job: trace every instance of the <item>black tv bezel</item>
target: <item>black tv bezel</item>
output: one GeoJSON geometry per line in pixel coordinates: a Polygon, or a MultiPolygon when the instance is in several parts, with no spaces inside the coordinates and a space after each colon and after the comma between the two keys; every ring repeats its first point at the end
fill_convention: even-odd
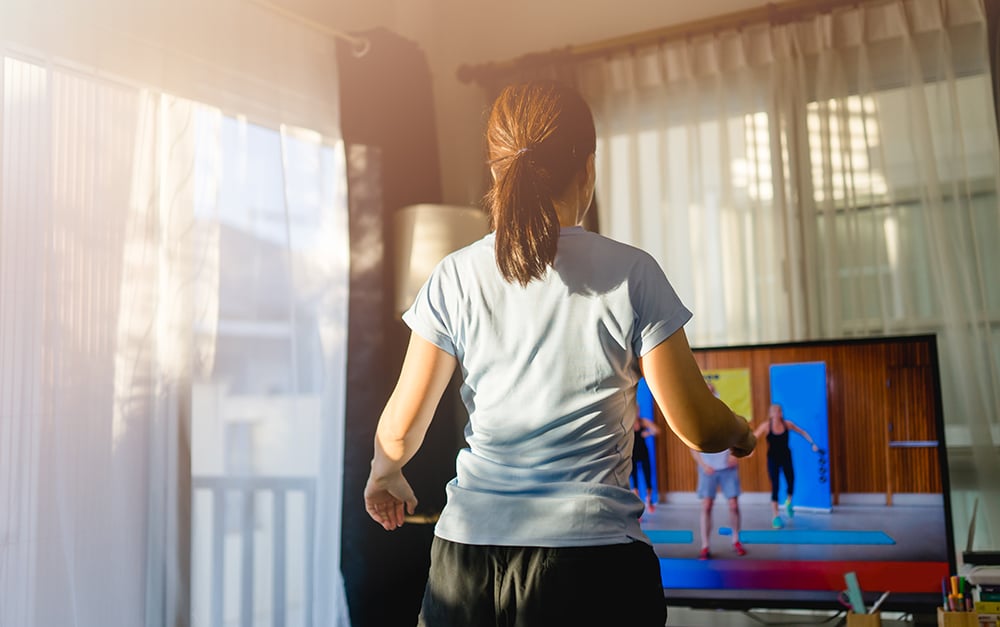
{"type": "MultiPolygon", "coordinates": [[[[937,451],[942,488],[949,573],[957,572],[956,551],[952,516],[950,475],[945,437],[942,390],[936,333],[853,337],[751,344],[692,347],[694,354],[716,351],[751,350],[875,344],[886,344],[903,341],[923,341],[927,343],[935,395],[935,427],[937,435],[937,451]]],[[[838,591],[804,590],[741,589],[737,591],[722,589],[692,589],[664,588],[664,597],[668,606],[701,609],[745,611],[754,610],[786,610],[790,609],[844,611],[844,607],[838,599],[838,591]]],[[[891,592],[881,606],[881,610],[919,614],[933,614],[941,604],[941,593],[896,593],[891,592]]],[[[883,591],[868,591],[863,594],[866,605],[874,603],[883,591]]]]}

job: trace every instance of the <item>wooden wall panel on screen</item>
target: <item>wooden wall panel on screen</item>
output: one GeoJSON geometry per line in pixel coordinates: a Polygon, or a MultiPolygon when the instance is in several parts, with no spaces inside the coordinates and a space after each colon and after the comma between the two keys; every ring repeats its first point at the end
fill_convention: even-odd
{"type": "Polygon", "coordinates": [[[937,400],[934,396],[933,373],[930,363],[930,346],[926,343],[900,343],[889,347],[887,359],[888,363],[886,377],[888,435],[891,445],[889,454],[890,468],[894,469],[888,493],[941,493],[940,469],[937,451],[938,434],[936,428],[937,400]]]}
{"type": "Polygon", "coordinates": [[[844,493],[885,493],[887,485],[886,468],[887,437],[885,428],[884,357],[884,348],[877,345],[861,345],[839,351],[835,380],[838,387],[838,397],[842,404],[842,439],[835,471],[844,493]]]}

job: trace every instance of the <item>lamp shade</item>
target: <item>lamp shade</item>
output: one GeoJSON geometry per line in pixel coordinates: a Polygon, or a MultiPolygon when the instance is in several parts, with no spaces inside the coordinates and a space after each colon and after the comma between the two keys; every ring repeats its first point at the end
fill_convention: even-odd
{"type": "Polygon", "coordinates": [[[474,207],[437,204],[417,204],[398,209],[394,219],[394,241],[396,256],[395,274],[396,278],[395,306],[397,313],[402,313],[412,305],[417,293],[437,264],[447,255],[483,237],[488,231],[488,218],[482,210],[474,207]]]}

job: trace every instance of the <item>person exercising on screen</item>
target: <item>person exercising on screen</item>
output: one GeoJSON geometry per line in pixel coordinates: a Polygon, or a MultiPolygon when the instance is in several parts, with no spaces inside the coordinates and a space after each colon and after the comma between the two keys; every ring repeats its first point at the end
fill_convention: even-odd
{"type": "Polygon", "coordinates": [[[773,528],[782,528],[784,524],[779,514],[778,501],[779,473],[784,473],[787,486],[787,495],[785,503],[786,513],[791,518],[794,514],[792,502],[794,488],[794,470],[789,442],[789,432],[794,431],[803,436],[811,445],[814,452],[819,452],[819,448],[805,430],[784,418],[781,404],[772,404],[769,409],[769,421],[760,425],[753,431],[757,438],[766,433],[767,447],[767,461],[768,473],[771,485],[772,524],[773,528]]]}
{"type": "Polygon", "coordinates": [[[710,539],[712,528],[712,512],[716,494],[720,489],[727,500],[732,534],[732,548],[740,557],[747,554],[740,540],[740,513],[738,501],[741,491],[736,458],[727,451],[716,453],[706,453],[691,450],[698,467],[697,495],[702,505],[700,517],[701,548],[698,559],[706,560],[711,558],[710,539]]]}
{"type": "Polygon", "coordinates": [[[651,513],[655,511],[655,506],[652,500],[653,488],[651,466],[651,452],[647,446],[646,437],[659,435],[659,429],[654,422],[653,399],[644,378],[639,381],[636,394],[638,411],[636,420],[634,424],[634,440],[632,458],[631,482],[633,486],[633,491],[636,495],[640,494],[639,476],[640,470],[645,481],[645,510],[651,513]]]}

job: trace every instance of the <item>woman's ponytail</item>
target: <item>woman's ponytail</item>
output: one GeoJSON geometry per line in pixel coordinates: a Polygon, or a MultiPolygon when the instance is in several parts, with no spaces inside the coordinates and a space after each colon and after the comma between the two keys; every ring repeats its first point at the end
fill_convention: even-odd
{"type": "Polygon", "coordinates": [[[556,256],[560,225],[550,192],[533,169],[529,150],[522,149],[511,157],[509,165],[501,171],[487,197],[488,208],[495,234],[496,264],[505,280],[525,285],[534,279],[541,278],[556,256]]]}
{"type": "Polygon", "coordinates": [[[487,143],[494,182],[485,199],[495,237],[495,256],[498,269],[505,280],[525,285],[543,276],[556,257],[559,238],[560,224],[554,202],[585,166],[587,159],[595,150],[596,138],[592,115],[584,99],[568,86],[552,81],[536,81],[506,87],[494,103],[488,122],[487,143]]]}

